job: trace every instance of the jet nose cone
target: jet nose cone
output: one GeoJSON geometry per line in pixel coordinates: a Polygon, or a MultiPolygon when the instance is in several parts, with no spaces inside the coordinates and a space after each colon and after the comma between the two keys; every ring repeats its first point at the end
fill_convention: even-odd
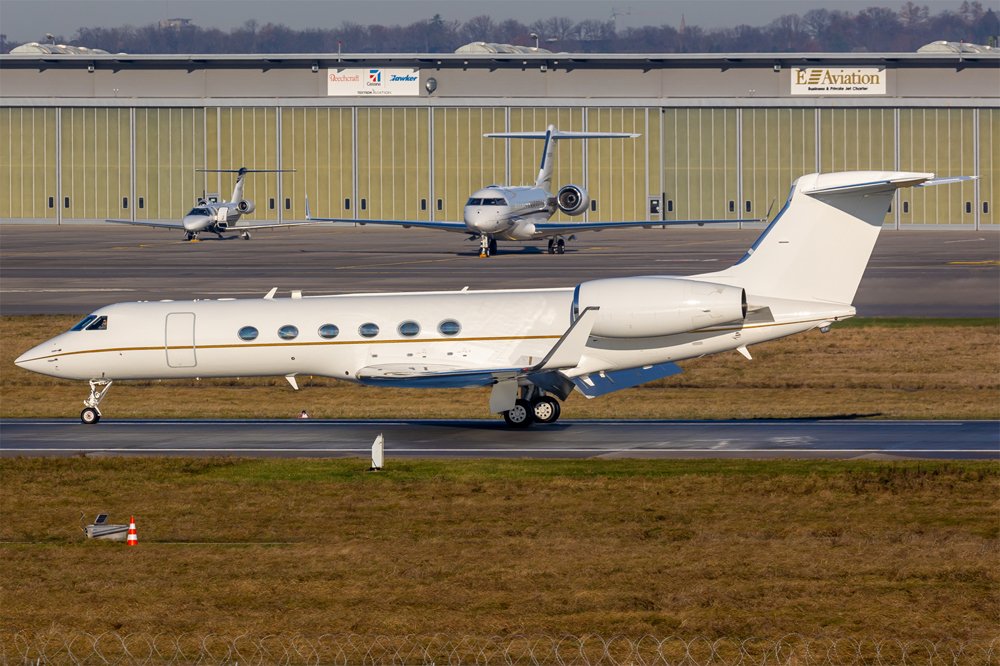
{"type": "Polygon", "coordinates": [[[207,227],[210,219],[208,216],[200,215],[186,215],[182,222],[184,228],[188,231],[201,231],[207,227]]]}

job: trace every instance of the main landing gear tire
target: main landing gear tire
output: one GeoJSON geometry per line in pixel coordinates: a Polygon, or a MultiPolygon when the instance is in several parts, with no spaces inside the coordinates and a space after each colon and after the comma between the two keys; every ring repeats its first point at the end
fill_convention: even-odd
{"type": "Polygon", "coordinates": [[[241,238],[244,240],[250,240],[251,236],[249,232],[245,231],[241,233],[241,238]]]}
{"type": "Polygon", "coordinates": [[[553,398],[548,396],[544,396],[535,400],[531,403],[533,419],[539,423],[544,424],[554,423],[559,417],[561,413],[561,407],[559,402],[553,398]]]}
{"type": "Polygon", "coordinates": [[[96,424],[100,419],[100,412],[95,408],[87,407],[82,410],[80,416],[81,422],[84,424],[96,424]]]}
{"type": "Polygon", "coordinates": [[[534,419],[532,405],[526,400],[518,399],[513,408],[503,413],[503,418],[508,426],[516,428],[525,428],[530,426],[534,419]]]}
{"type": "Polygon", "coordinates": [[[565,241],[562,239],[560,239],[556,242],[555,253],[561,255],[565,253],[565,241]]]}

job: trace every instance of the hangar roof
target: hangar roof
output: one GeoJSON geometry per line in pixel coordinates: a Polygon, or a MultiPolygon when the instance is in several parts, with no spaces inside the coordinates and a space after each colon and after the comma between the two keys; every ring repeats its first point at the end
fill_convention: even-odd
{"type": "Polygon", "coordinates": [[[424,54],[98,54],[0,54],[0,68],[23,69],[73,69],[93,65],[95,69],[260,69],[301,68],[316,65],[322,68],[364,66],[452,69],[516,69],[546,65],[563,69],[636,69],[643,70],[673,68],[748,68],[784,66],[890,65],[909,68],[932,67],[1000,67],[1000,52],[980,53],[956,53],[952,52],[908,53],[790,53],[664,54],[496,53],[424,54]]]}

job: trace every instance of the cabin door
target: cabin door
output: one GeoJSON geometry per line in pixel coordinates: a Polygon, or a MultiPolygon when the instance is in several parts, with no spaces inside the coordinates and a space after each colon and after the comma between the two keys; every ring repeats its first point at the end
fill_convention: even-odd
{"type": "Polygon", "coordinates": [[[182,313],[171,313],[167,315],[165,330],[165,347],[167,366],[174,368],[193,367],[197,365],[195,347],[195,314],[188,312],[182,313]]]}

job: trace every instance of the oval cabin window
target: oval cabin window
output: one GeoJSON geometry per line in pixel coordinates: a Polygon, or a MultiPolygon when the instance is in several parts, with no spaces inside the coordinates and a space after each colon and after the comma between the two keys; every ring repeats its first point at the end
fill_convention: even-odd
{"type": "Polygon", "coordinates": [[[359,334],[363,337],[368,338],[372,338],[378,335],[379,331],[379,326],[374,323],[364,323],[359,328],[359,334]]]}
{"type": "Polygon", "coordinates": [[[416,336],[420,331],[420,326],[414,321],[405,321],[399,325],[398,331],[401,336],[408,337],[416,336]]]}
{"type": "Polygon", "coordinates": [[[293,325],[285,325],[279,328],[278,333],[279,338],[286,340],[290,340],[294,339],[298,336],[299,332],[298,328],[293,325]]]}
{"type": "Polygon", "coordinates": [[[238,333],[238,337],[242,340],[246,341],[250,341],[255,340],[258,336],[258,331],[255,327],[251,326],[246,326],[239,329],[238,333]]]}
{"type": "Polygon", "coordinates": [[[331,339],[336,338],[339,334],[339,329],[336,325],[330,324],[324,324],[318,329],[319,337],[326,339],[331,339]]]}
{"type": "Polygon", "coordinates": [[[461,330],[461,326],[457,321],[449,319],[441,322],[438,327],[439,332],[443,335],[448,336],[453,336],[458,334],[461,330]]]}

